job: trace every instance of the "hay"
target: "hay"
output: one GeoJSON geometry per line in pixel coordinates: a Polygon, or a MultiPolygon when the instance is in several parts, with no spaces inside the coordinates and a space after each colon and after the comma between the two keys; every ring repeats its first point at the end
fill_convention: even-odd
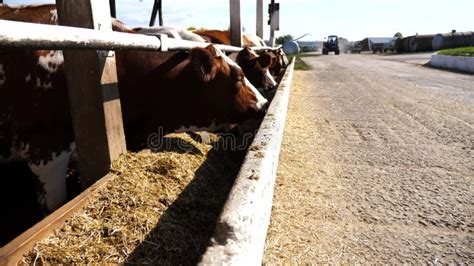
{"type": "MultiPolygon", "coordinates": [[[[29,264],[35,263],[48,264],[89,263],[93,262],[126,263],[193,264],[198,262],[213,232],[217,218],[237,173],[245,152],[227,151],[212,149],[213,145],[197,142],[186,134],[175,134],[167,137],[171,144],[165,149],[155,152],[145,151],[123,155],[113,163],[112,170],[117,176],[108,183],[105,189],[99,191],[89,205],[75,215],[46,239],[36,244],[32,250],[25,255],[22,262],[29,264]],[[177,143],[186,144],[186,149],[182,151],[177,143]]],[[[210,142],[220,141],[218,136],[211,134],[210,142]]]]}

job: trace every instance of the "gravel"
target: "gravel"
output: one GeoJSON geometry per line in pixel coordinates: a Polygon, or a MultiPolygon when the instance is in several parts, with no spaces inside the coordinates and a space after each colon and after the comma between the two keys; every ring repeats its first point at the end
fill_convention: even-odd
{"type": "Polygon", "coordinates": [[[474,76],[436,70],[412,63],[420,59],[420,55],[404,56],[402,60],[392,60],[388,57],[368,55],[330,55],[303,59],[312,67],[312,71],[296,71],[293,86],[279,167],[271,222],[267,238],[264,263],[269,264],[285,262],[338,263],[386,262],[391,263],[474,263],[474,195],[474,76]]]}

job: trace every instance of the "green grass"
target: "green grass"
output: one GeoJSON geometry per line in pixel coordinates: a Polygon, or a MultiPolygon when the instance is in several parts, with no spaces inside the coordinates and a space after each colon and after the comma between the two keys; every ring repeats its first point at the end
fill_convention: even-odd
{"type": "Polygon", "coordinates": [[[293,57],[296,57],[295,61],[295,65],[294,69],[297,70],[301,70],[306,71],[311,69],[311,67],[304,62],[301,58],[308,57],[313,57],[320,56],[316,54],[304,53],[298,53],[300,54],[290,55],[289,56],[289,60],[291,61],[293,57]]]}
{"type": "Polygon", "coordinates": [[[469,46],[471,47],[467,47],[448,49],[442,50],[437,53],[443,55],[456,56],[463,56],[474,57],[474,46],[469,46]]]}
{"type": "Polygon", "coordinates": [[[307,65],[303,60],[302,61],[300,57],[296,57],[294,69],[297,70],[301,70],[306,71],[311,69],[309,65],[307,65]]]}

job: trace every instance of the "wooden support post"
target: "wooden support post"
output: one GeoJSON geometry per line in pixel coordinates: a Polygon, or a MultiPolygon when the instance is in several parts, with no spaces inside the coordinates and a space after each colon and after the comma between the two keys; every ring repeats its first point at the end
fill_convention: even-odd
{"type": "Polygon", "coordinates": [[[256,14],[256,35],[263,39],[264,38],[263,33],[263,0],[255,0],[257,1],[256,14]]]}
{"type": "Polygon", "coordinates": [[[243,42],[242,39],[241,18],[240,7],[240,0],[229,0],[230,12],[230,29],[231,45],[239,47],[242,47],[243,42]]]}
{"type": "Polygon", "coordinates": [[[154,3],[152,10],[152,12],[149,25],[151,27],[155,25],[157,13],[158,13],[159,17],[159,26],[163,26],[162,7],[162,1],[160,0],[155,0],[154,3]]]}
{"type": "Polygon", "coordinates": [[[111,17],[117,18],[116,17],[116,7],[115,0],[109,0],[110,10],[111,17]]]}
{"type": "MultiPolygon", "coordinates": [[[[79,162],[79,168],[81,175],[81,185],[83,190],[108,173],[111,162],[122,153],[126,151],[125,139],[122,120],[122,116],[117,81],[117,74],[115,62],[115,53],[111,51],[88,51],[64,50],[65,70],[74,129],[79,162]]],[[[106,31],[111,31],[110,9],[107,1],[99,0],[84,0],[80,1],[56,0],[58,11],[59,24],[63,25],[95,29],[106,31]]]]}

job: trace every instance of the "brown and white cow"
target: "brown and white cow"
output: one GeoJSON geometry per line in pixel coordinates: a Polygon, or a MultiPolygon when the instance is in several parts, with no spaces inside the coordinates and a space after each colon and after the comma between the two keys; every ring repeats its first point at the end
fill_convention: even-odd
{"type": "Polygon", "coordinates": [[[269,69],[271,74],[274,76],[279,76],[289,63],[288,59],[282,48],[277,48],[279,49],[275,49],[263,50],[258,53],[261,54],[265,53],[269,55],[272,59],[272,61],[271,65],[269,69]]]}
{"type": "Polygon", "coordinates": [[[269,70],[272,65],[276,61],[276,57],[269,53],[265,51],[258,54],[248,47],[245,47],[243,50],[236,54],[231,54],[230,56],[232,59],[235,55],[235,60],[242,69],[244,71],[245,75],[254,86],[258,88],[260,92],[271,90],[275,88],[277,84],[275,80],[271,74],[269,70]]]}
{"type": "Polygon", "coordinates": [[[0,4],[0,18],[6,20],[27,22],[45,24],[56,24],[58,19],[57,12],[55,5],[48,4],[40,5],[20,5],[12,6],[5,4],[0,4]]]}
{"type": "MultiPolygon", "coordinates": [[[[216,130],[222,126],[258,116],[263,113],[268,102],[245,77],[241,68],[214,46],[210,45],[206,48],[196,48],[189,51],[158,53],[160,52],[116,51],[117,68],[127,146],[132,149],[139,149],[148,136],[160,128],[165,132],[195,129],[203,129],[216,130]]],[[[0,163],[7,163],[24,160],[43,185],[44,196],[38,199],[50,212],[66,201],[66,171],[69,160],[75,149],[66,82],[61,51],[16,50],[2,49],[0,53],[0,163]]],[[[19,21],[54,24],[57,17],[54,5],[28,7],[8,8],[11,12],[6,12],[5,5],[0,7],[0,19],[6,18],[19,21]]],[[[114,30],[129,32],[128,28],[114,20],[114,30]]]]}
{"type": "MultiPolygon", "coordinates": [[[[277,83],[271,74],[269,70],[271,63],[268,59],[269,55],[264,52],[259,55],[251,50],[249,47],[255,46],[259,47],[266,46],[263,40],[257,36],[245,35],[243,37],[245,48],[237,54],[234,53],[230,55],[242,68],[249,81],[262,92],[276,88],[277,83]]],[[[217,44],[231,45],[231,44],[229,31],[210,30],[199,30],[193,32],[205,38],[208,41],[217,44]]]]}
{"type": "MultiPolygon", "coordinates": [[[[270,71],[270,67],[274,68],[282,65],[277,62],[276,52],[263,51],[259,54],[257,54],[247,47],[238,53],[232,53],[230,56],[243,70],[246,77],[250,82],[253,85],[261,92],[270,90],[276,87],[277,84],[270,71]],[[271,61],[270,66],[268,63],[268,57],[271,57],[271,61]]],[[[153,27],[140,27],[132,29],[137,33],[154,36],[165,34],[170,38],[184,40],[203,42],[209,41],[197,34],[189,31],[174,27],[166,26],[157,26],[153,27]]],[[[222,41],[217,41],[217,44],[222,44],[222,41]]],[[[257,36],[255,36],[256,40],[261,39],[257,36]]],[[[247,38],[248,39],[252,38],[249,34],[247,38]]],[[[215,31],[218,33],[222,33],[222,31],[215,31]]]]}

